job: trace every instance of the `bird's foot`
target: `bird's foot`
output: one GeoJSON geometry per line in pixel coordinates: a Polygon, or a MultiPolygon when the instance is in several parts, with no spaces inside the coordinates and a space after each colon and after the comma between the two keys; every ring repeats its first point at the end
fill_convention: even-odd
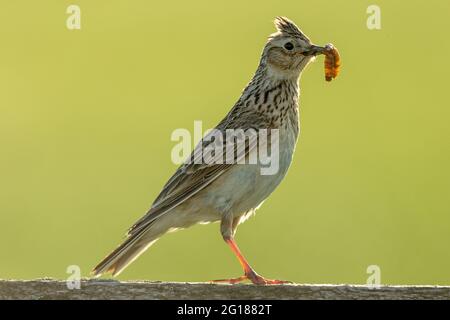
{"type": "Polygon", "coordinates": [[[211,280],[210,282],[213,283],[223,283],[234,284],[242,282],[249,279],[245,276],[240,276],[242,277],[226,279],[211,280]]]}
{"type": "Polygon", "coordinates": [[[225,283],[234,284],[242,282],[248,280],[257,285],[273,285],[286,284],[293,283],[290,281],[280,280],[268,279],[261,276],[254,271],[251,271],[240,277],[236,278],[227,279],[215,280],[211,281],[214,283],[225,283]]]}

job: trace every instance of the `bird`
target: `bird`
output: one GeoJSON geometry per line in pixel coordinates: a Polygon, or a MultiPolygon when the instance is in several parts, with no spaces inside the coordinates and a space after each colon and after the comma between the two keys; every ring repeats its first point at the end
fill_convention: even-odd
{"type": "Polygon", "coordinates": [[[235,240],[237,227],[254,213],[277,187],[284,178],[292,161],[300,130],[299,113],[299,82],[302,72],[315,57],[326,52],[326,48],[313,44],[294,22],[285,17],[276,17],[274,21],[276,32],[270,35],[263,49],[258,66],[254,75],[242,92],[240,98],[214,130],[224,134],[229,130],[252,130],[256,132],[277,132],[277,140],[271,141],[275,134],[270,134],[266,146],[277,143],[278,165],[276,172],[272,174],[261,174],[262,163],[240,164],[238,160],[247,159],[257,152],[260,135],[256,135],[254,143],[248,143],[241,151],[232,155],[232,160],[222,163],[213,161],[205,162],[197,161],[202,152],[211,142],[203,138],[193,150],[187,161],[182,164],[164,186],[146,214],[129,229],[123,242],[93,269],[92,274],[97,277],[107,273],[116,276],[166,233],[199,224],[220,222],[221,236],[237,258],[243,270],[243,275],[236,278],[216,280],[214,282],[223,282],[231,284],[248,281],[258,285],[273,285],[287,283],[288,281],[265,278],[253,269],[240,250],[235,240]]]}

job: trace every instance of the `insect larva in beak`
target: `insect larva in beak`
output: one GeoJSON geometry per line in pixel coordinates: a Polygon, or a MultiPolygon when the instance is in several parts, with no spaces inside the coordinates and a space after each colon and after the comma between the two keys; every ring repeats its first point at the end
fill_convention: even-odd
{"type": "Polygon", "coordinates": [[[336,78],[339,73],[340,67],[340,56],[338,50],[331,44],[327,44],[325,47],[326,50],[324,52],[325,56],[324,65],[325,73],[325,77],[326,81],[330,81],[335,78],[336,78]]]}

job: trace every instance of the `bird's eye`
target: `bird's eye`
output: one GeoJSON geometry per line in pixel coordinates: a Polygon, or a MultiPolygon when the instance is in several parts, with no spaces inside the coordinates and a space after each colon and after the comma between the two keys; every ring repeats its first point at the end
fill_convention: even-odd
{"type": "Polygon", "coordinates": [[[292,50],[294,47],[294,46],[291,42],[287,42],[284,46],[284,48],[288,50],[292,50]]]}

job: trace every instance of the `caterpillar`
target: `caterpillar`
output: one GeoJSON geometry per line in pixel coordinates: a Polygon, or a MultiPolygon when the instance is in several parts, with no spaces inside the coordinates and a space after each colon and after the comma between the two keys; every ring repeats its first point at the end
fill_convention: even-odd
{"type": "Polygon", "coordinates": [[[325,47],[326,50],[324,51],[325,57],[324,63],[325,75],[325,79],[326,81],[330,81],[338,76],[340,69],[340,56],[338,50],[331,44],[327,44],[325,47]]]}

